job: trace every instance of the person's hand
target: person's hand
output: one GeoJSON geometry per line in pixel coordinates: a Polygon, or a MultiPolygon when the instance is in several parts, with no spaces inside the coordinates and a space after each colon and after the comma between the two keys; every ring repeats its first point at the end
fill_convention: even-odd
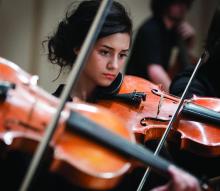
{"type": "Polygon", "coordinates": [[[147,73],[149,77],[149,78],[153,83],[162,85],[162,89],[167,92],[169,91],[169,87],[171,82],[171,80],[168,74],[163,67],[159,64],[158,64],[150,63],[152,64],[148,64],[147,69],[147,73]]]}
{"type": "Polygon", "coordinates": [[[187,42],[187,46],[190,48],[193,48],[195,39],[195,32],[194,28],[187,22],[185,21],[181,23],[180,22],[180,26],[179,24],[177,31],[178,29],[178,32],[184,41],[185,40],[187,42]]]}
{"type": "Polygon", "coordinates": [[[201,189],[198,180],[193,176],[188,173],[183,171],[179,169],[174,166],[171,165],[169,168],[169,171],[171,175],[171,181],[166,184],[162,186],[157,187],[151,190],[152,191],[201,191],[201,189]]]}
{"type": "Polygon", "coordinates": [[[178,31],[181,36],[184,40],[191,38],[195,36],[195,31],[194,29],[188,22],[184,21],[178,26],[178,31]]]}

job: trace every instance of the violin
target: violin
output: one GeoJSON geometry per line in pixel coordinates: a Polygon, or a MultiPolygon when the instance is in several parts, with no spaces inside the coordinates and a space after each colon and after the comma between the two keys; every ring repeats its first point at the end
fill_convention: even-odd
{"type": "MultiPolygon", "coordinates": [[[[167,177],[171,176],[168,170],[171,164],[165,160],[155,156],[141,145],[135,144],[135,138],[133,133],[125,126],[124,122],[111,112],[103,107],[77,101],[73,103],[67,103],[62,113],[56,130],[51,140],[48,148],[52,153],[51,161],[49,166],[49,170],[54,173],[58,173],[66,178],[72,183],[82,188],[100,190],[107,190],[116,187],[124,176],[133,168],[134,161],[146,166],[151,166],[157,172],[167,177]],[[108,161],[108,166],[104,161],[108,161]]],[[[17,151],[25,153],[33,154],[38,144],[43,136],[47,125],[55,111],[58,104],[59,100],[38,87],[36,83],[37,77],[30,75],[22,70],[15,64],[0,57],[0,142],[4,144],[7,151],[17,151]]]]}
{"type": "MultiPolygon", "coordinates": [[[[95,189],[109,189],[115,186],[131,167],[131,163],[126,160],[122,157],[105,148],[101,145],[86,139],[82,139],[80,135],[71,132],[71,128],[66,128],[66,122],[68,119],[71,111],[75,111],[88,118],[91,119],[103,127],[108,128],[113,132],[130,141],[135,142],[133,134],[124,127],[123,123],[119,120],[109,111],[105,109],[82,103],[76,103],[72,104],[68,103],[61,115],[57,129],[50,143],[50,149],[52,149],[54,154],[50,169],[53,172],[57,172],[70,179],[73,183],[77,185],[95,189]],[[109,161],[107,165],[102,161],[109,161]]],[[[12,63],[0,58],[1,67],[0,72],[0,83],[1,81],[0,94],[1,99],[0,106],[0,138],[3,143],[9,147],[8,150],[16,150],[24,152],[33,153],[36,147],[43,135],[49,121],[53,115],[58,104],[58,99],[48,94],[40,88],[36,86],[36,76],[30,76],[12,63]]]]}
{"type": "MultiPolygon", "coordinates": [[[[161,138],[173,114],[177,107],[179,101],[178,97],[169,94],[163,91],[161,87],[150,82],[142,78],[134,76],[129,76],[125,76],[121,86],[117,93],[111,95],[103,96],[102,100],[98,101],[98,104],[108,108],[122,118],[125,119],[126,125],[128,127],[135,133],[136,140],[142,143],[152,140],[157,140],[161,138]]],[[[168,137],[168,141],[177,143],[180,149],[184,149],[201,156],[211,157],[220,156],[220,127],[219,129],[220,121],[220,100],[216,98],[200,97],[195,96],[191,99],[186,99],[168,137]]]]}

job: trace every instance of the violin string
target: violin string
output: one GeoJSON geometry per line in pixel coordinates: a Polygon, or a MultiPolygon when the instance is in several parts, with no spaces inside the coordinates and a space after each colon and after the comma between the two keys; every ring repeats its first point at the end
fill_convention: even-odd
{"type": "MultiPolygon", "coordinates": [[[[208,62],[207,61],[209,57],[209,53],[205,50],[200,58],[197,63],[190,78],[182,95],[179,102],[176,110],[171,118],[163,135],[154,153],[155,156],[157,156],[161,150],[163,145],[164,145],[166,139],[172,127],[172,125],[176,118],[180,110],[185,98],[192,81],[202,63],[208,62]]],[[[144,174],[140,183],[137,189],[137,191],[141,191],[142,190],[145,183],[151,171],[151,169],[152,168],[148,167],[144,174]]]]}

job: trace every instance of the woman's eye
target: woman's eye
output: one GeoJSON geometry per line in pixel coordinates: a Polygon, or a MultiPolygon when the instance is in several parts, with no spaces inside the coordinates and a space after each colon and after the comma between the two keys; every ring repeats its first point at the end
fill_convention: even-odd
{"type": "Polygon", "coordinates": [[[121,54],[118,56],[122,59],[127,57],[128,55],[124,53],[122,54],[121,54]]]}
{"type": "Polygon", "coordinates": [[[110,52],[106,50],[101,50],[100,53],[101,55],[106,56],[110,55],[110,52]]]}

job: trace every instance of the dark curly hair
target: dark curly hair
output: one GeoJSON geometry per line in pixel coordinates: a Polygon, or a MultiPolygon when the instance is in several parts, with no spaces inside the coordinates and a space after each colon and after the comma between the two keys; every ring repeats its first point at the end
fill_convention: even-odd
{"type": "MultiPolygon", "coordinates": [[[[53,64],[57,64],[61,67],[61,71],[64,66],[72,66],[75,60],[77,55],[72,51],[76,48],[80,48],[86,36],[90,26],[93,20],[101,2],[101,0],[91,0],[87,1],[83,1],[71,11],[67,11],[66,16],[60,23],[55,34],[50,37],[42,43],[48,42],[48,58],[53,64]]],[[[127,12],[123,6],[119,3],[114,1],[108,15],[100,32],[98,39],[118,32],[123,33],[128,33],[132,36],[132,22],[127,12]]]]}
{"type": "Polygon", "coordinates": [[[182,3],[186,4],[188,8],[190,8],[193,1],[194,0],[151,0],[151,9],[153,13],[154,16],[157,17],[161,17],[169,6],[175,3],[182,3]]]}

